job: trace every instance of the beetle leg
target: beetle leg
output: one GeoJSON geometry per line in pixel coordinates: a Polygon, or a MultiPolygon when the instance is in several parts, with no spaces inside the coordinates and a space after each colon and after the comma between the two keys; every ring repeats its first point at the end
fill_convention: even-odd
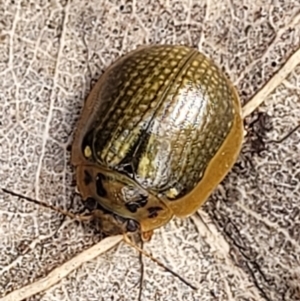
{"type": "MultiPolygon", "coordinates": [[[[154,262],[177,278],[185,284],[194,290],[197,290],[198,288],[191,284],[186,280],[178,274],[172,270],[160,261],[154,257],[150,254],[146,252],[138,246],[133,242],[130,239],[127,234],[123,234],[123,241],[127,244],[135,249],[140,253],[145,256],[149,258],[154,262]]],[[[144,232],[142,233],[147,233],[152,232],[154,231],[150,231],[148,232],[144,232]]]]}

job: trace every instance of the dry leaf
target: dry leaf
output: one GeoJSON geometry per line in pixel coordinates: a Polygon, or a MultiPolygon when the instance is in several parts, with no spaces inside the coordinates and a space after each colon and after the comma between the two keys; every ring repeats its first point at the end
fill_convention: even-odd
{"type": "Polygon", "coordinates": [[[252,101],[245,108],[246,115],[259,105],[260,109],[246,119],[247,133],[243,150],[236,165],[199,213],[186,220],[176,219],[156,232],[152,241],[143,247],[199,289],[193,291],[147,258],[140,258],[137,252],[125,244],[118,244],[114,249],[88,257],[84,256],[101,238],[90,224],[79,224],[56,213],[11,196],[0,193],[0,296],[1,300],[83,300],[282,300],[300,301],[300,129],[281,143],[275,143],[300,123],[300,0],[274,1],[198,1],[150,0],[146,1],[86,0],[16,1],[2,0],[0,4],[0,186],[75,212],[83,208],[80,199],[74,196],[74,178],[68,147],[72,142],[74,127],[86,96],[99,76],[116,58],[141,44],[150,43],[182,43],[197,47],[221,65],[238,88],[243,104],[252,101]],[[50,277],[52,281],[50,287],[46,289],[40,284],[50,277]],[[53,279],[57,273],[63,277],[53,279]]]}

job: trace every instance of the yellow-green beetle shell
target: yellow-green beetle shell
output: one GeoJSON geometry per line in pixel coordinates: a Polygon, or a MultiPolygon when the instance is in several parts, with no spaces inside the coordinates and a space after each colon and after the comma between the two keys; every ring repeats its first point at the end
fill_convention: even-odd
{"type": "Polygon", "coordinates": [[[140,48],[117,60],[100,78],[88,97],[79,121],[72,149],[72,163],[76,166],[77,184],[83,199],[93,198],[104,208],[122,217],[132,219],[138,222],[142,232],[150,231],[167,223],[174,216],[184,217],[194,213],[226,175],[236,160],[241,148],[243,136],[243,127],[240,102],[233,86],[213,62],[196,50],[185,46],[154,45],[140,48]]]}

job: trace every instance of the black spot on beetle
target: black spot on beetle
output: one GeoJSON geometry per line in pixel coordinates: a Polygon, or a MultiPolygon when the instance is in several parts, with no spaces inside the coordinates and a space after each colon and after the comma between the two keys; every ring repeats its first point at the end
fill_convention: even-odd
{"type": "Polygon", "coordinates": [[[92,184],[92,180],[93,180],[91,175],[86,169],[84,172],[84,182],[86,186],[90,184],[91,182],[92,184]]]}
{"type": "Polygon", "coordinates": [[[158,216],[158,211],[160,211],[164,209],[158,206],[154,206],[156,207],[152,207],[148,208],[148,212],[149,212],[148,218],[154,218],[158,216]]]}
{"type": "Polygon", "coordinates": [[[156,207],[152,207],[148,208],[148,212],[150,213],[159,211],[163,210],[163,208],[158,206],[154,206],[156,207]]]}
{"type": "Polygon", "coordinates": [[[138,222],[136,222],[136,221],[132,219],[128,219],[126,223],[126,230],[129,232],[134,232],[138,230],[139,226],[138,222]]]}
{"type": "Polygon", "coordinates": [[[149,213],[148,218],[155,218],[159,215],[158,214],[157,212],[154,212],[150,214],[149,213]]]}
{"type": "Polygon", "coordinates": [[[146,205],[148,201],[148,197],[146,196],[140,195],[140,199],[136,200],[138,201],[130,202],[125,204],[126,208],[132,213],[134,213],[140,208],[144,207],[146,205]]]}
{"type": "Polygon", "coordinates": [[[104,175],[100,173],[98,173],[97,176],[96,180],[96,184],[97,194],[102,197],[105,197],[107,193],[103,186],[102,180],[105,179],[104,175]]]}
{"type": "Polygon", "coordinates": [[[141,208],[145,206],[147,204],[148,200],[148,196],[146,196],[140,195],[141,198],[140,199],[136,201],[139,205],[140,208],[141,206],[141,208]]]}
{"type": "Polygon", "coordinates": [[[126,203],[125,205],[128,210],[132,213],[135,213],[139,207],[139,205],[134,202],[129,202],[131,203],[126,203]]]}

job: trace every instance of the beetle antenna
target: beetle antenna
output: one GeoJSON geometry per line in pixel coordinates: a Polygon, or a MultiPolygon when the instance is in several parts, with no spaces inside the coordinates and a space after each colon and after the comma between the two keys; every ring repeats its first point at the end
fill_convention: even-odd
{"type": "Polygon", "coordinates": [[[127,234],[123,234],[124,242],[135,249],[143,255],[147,257],[170,273],[175,277],[194,290],[198,290],[196,289],[198,288],[191,284],[186,280],[178,274],[166,266],[161,262],[157,259],[155,258],[151,255],[146,252],[131,241],[127,234]]]}
{"type": "Polygon", "coordinates": [[[3,192],[19,198],[27,200],[27,201],[41,206],[45,208],[50,209],[68,217],[72,219],[74,219],[78,221],[85,221],[92,220],[90,219],[94,216],[90,215],[80,215],[74,214],[72,213],[55,206],[45,203],[46,202],[36,200],[21,194],[19,194],[10,190],[3,188],[1,188],[3,192]]]}

